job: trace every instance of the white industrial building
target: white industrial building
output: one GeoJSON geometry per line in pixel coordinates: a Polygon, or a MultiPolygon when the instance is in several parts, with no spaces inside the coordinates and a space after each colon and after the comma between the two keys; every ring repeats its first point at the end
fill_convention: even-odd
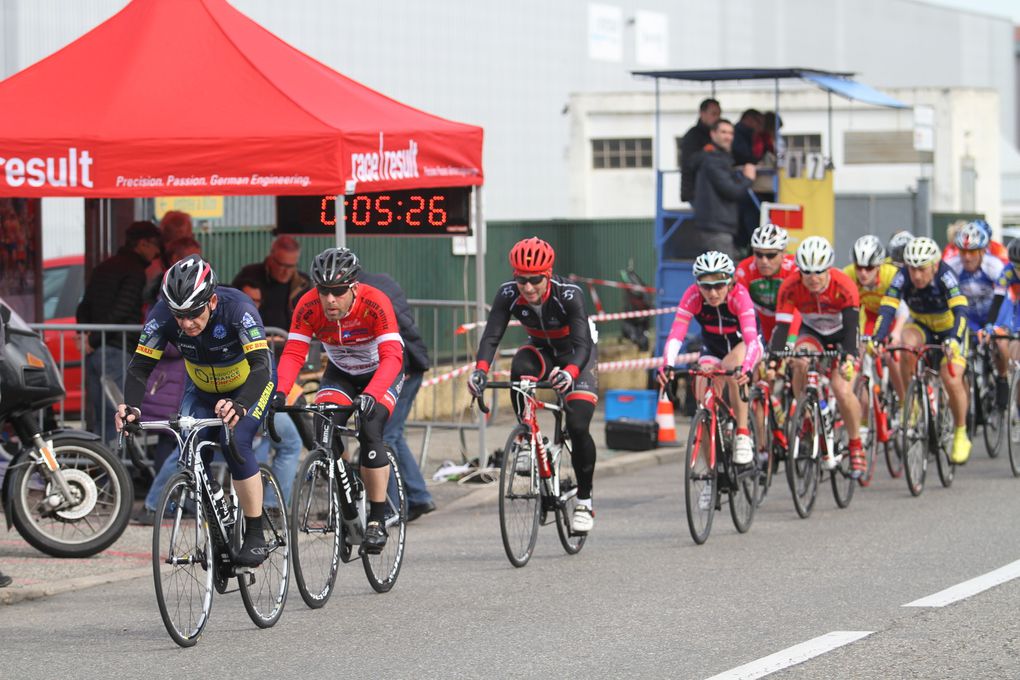
{"type": "MultiPolygon", "coordinates": [[[[585,160],[591,138],[649,133],[651,81],[633,78],[630,71],[667,68],[796,67],[855,72],[858,79],[905,101],[933,103],[939,115],[932,174],[932,209],[958,210],[970,206],[998,221],[1004,203],[1020,207],[1018,193],[1020,181],[1003,181],[1002,172],[1019,174],[1015,28],[1009,19],[931,5],[917,0],[598,0],[490,2],[475,0],[393,0],[371,4],[349,0],[231,0],[233,5],[277,35],[326,64],[392,97],[449,118],[485,127],[485,212],[488,219],[539,219],[589,216],[652,215],[651,172],[642,168],[599,176],[585,160]],[[961,159],[973,157],[975,168],[961,181],[961,159]]],[[[124,7],[126,0],[4,0],[0,5],[0,75],[10,75],[53,52],[124,7]]],[[[833,157],[837,192],[903,193],[926,171],[918,166],[848,163],[844,156],[847,134],[912,130],[912,113],[879,110],[834,99],[833,157]]],[[[784,133],[820,134],[828,147],[824,95],[807,91],[783,94],[784,133]]],[[[674,136],[693,121],[693,107],[706,91],[668,92],[669,128],[664,137],[663,160],[675,156],[674,136]]],[[[747,103],[765,111],[772,100],[747,90],[734,93],[719,88],[726,112],[735,113],[747,103]]],[[[152,82],[152,105],[159,106],[160,83],[152,82]]],[[[194,92],[195,106],[201,106],[202,92],[194,92]]]]}

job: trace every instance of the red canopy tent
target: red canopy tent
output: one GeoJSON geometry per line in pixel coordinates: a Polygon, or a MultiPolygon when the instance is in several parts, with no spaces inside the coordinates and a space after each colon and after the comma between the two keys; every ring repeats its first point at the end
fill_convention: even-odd
{"type": "Polygon", "coordinates": [[[318,194],[482,185],[482,128],[443,119],[397,102],[338,73],[293,48],[221,0],[135,0],[115,16],[56,53],[0,83],[0,183],[0,196],[118,198],[178,195],[275,194],[318,194]]]}

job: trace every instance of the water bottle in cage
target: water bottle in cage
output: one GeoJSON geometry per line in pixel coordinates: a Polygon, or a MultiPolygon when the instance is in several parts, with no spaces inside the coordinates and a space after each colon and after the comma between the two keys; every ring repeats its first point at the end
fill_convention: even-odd
{"type": "Polygon", "coordinates": [[[231,503],[225,494],[222,486],[215,480],[209,480],[210,489],[212,496],[214,509],[224,526],[230,526],[235,520],[235,514],[231,503]]]}

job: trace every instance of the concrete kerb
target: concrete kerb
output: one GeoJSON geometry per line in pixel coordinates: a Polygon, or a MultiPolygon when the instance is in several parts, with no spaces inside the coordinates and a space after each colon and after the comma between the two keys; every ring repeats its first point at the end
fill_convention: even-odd
{"type": "Polygon", "coordinates": [[[0,604],[8,605],[24,601],[33,600],[62,593],[76,591],[99,585],[121,582],[152,575],[152,568],[147,566],[115,571],[105,574],[91,575],[54,582],[40,584],[11,589],[0,589],[0,604]]]}
{"type": "MultiPolygon", "coordinates": [[[[621,455],[596,464],[595,478],[618,476],[634,470],[677,461],[684,451],[683,447],[671,446],[645,452],[621,455]]],[[[464,510],[473,510],[496,502],[498,498],[498,484],[488,484],[438,509],[433,516],[439,516],[452,512],[464,510]]]]}

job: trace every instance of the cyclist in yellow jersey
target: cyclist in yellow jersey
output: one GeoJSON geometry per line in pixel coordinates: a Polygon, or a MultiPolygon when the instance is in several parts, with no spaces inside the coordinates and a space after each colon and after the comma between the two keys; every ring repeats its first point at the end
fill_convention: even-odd
{"type": "MultiPolygon", "coordinates": [[[[881,242],[876,236],[868,235],[857,239],[851,251],[852,263],[845,267],[844,271],[858,288],[860,299],[859,330],[862,338],[872,336],[877,328],[882,301],[899,269],[886,261],[886,251],[881,242]]],[[[898,396],[902,398],[905,389],[899,369],[890,372],[891,381],[898,396]]],[[[891,333],[897,343],[903,314],[898,313],[891,333]]],[[[897,364],[897,358],[891,355],[887,358],[897,364]]]]}

